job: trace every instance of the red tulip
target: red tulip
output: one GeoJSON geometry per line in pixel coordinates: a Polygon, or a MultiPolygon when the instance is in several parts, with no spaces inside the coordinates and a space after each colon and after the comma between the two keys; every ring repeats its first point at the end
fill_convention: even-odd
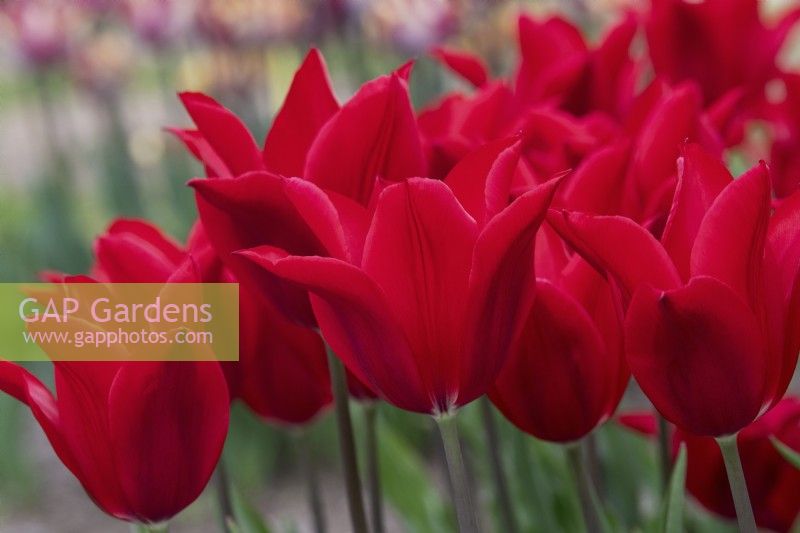
{"type": "Polygon", "coordinates": [[[595,49],[590,49],[579,29],[567,20],[557,16],[541,21],[524,14],[519,17],[519,35],[521,59],[516,76],[516,97],[523,103],[529,105],[534,102],[551,101],[578,116],[592,112],[603,112],[616,116],[625,111],[633,99],[636,88],[638,69],[629,52],[630,45],[637,29],[636,19],[631,13],[610,30],[595,49]]]}
{"type": "Polygon", "coordinates": [[[673,83],[692,79],[700,84],[706,104],[710,106],[737,91],[748,101],[763,99],[765,84],[778,74],[776,57],[787,35],[800,16],[800,10],[794,8],[774,27],[766,26],[759,13],[759,0],[706,0],[702,2],[692,2],[685,0],[651,0],[652,5],[646,23],[646,30],[650,56],[656,73],[673,83]]]}
{"type": "MultiPolygon", "coordinates": [[[[129,521],[155,523],[165,521],[194,501],[205,487],[217,463],[228,430],[229,394],[221,367],[218,362],[66,362],[54,362],[55,394],[51,393],[39,380],[22,367],[8,362],[0,362],[0,389],[28,405],[60,459],[77,478],[97,505],[112,516],[129,521]]],[[[99,280],[114,282],[165,282],[198,281],[191,260],[155,228],[137,221],[119,221],[96,243],[97,263],[93,271],[99,280]]],[[[84,276],[63,280],[90,282],[95,280],[84,276]]]]}
{"type": "MultiPolygon", "coordinates": [[[[789,532],[800,510],[800,472],[780,455],[770,439],[774,438],[800,452],[800,401],[795,398],[786,398],[780,402],[769,412],[741,431],[737,439],[749,494],[758,526],[781,532],[789,532]]],[[[689,492],[708,510],[733,520],[736,516],[723,460],[718,445],[712,438],[695,436],[678,430],[672,440],[673,457],[680,442],[686,443],[688,456],[686,485],[689,492]]],[[[655,422],[652,415],[634,415],[620,416],[622,423],[649,435],[655,435],[655,422]]]]}
{"type": "MultiPolygon", "coordinates": [[[[231,254],[236,250],[262,245],[278,246],[296,254],[327,255],[324,246],[307,227],[283,187],[287,176],[300,176],[334,193],[336,207],[346,216],[357,211],[357,205],[371,202],[375,185],[425,173],[425,164],[407,89],[408,66],[365,84],[355,96],[339,110],[333,97],[321,57],[313,50],[296,75],[283,107],[276,117],[262,153],[245,127],[236,117],[207,97],[200,95],[183,95],[184,102],[198,127],[200,133],[181,133],[182,137],[215,176],[236,178],[230,179],[193,180],[201,219],[215,250],[244,285],[256,289],[291,320],[307,326],[315,324],[305,292],[289,285],[267,272],[231,254]]],[[[364,223],[353,219],[352,224],[364,223]]]]}
{"type": "Polygon", "coordinates": [[[698,143],[715,155],[721,155],[723,146],[721,141],[709,122],[709,117],[702,112],[699,92],[692,83],[673,88],[656,80],[636,99],[622,126],[622,131],[613,136],[611,142],[590,154],[576,168],[575,173],[563,191],[563,201],[558,204],[577,211],[606,215],[624,215],[641,223],[658,235],[663,229],[675,191],[676,177],[674,162],[680,154],[681,147],[687,139],[698,143]]]}
{"type": "Polygon", "coordinates": [[[695,146],[688,146],[679,162],[679,183],[660,244],[650,233],[627,218],[616,216],[594,216],[567,212],[553,213],[548,219],[558,232],[597,268],[614,276],[630,303],[625,318],[625,341],[628,363],[639,384],[661,414],[682,429],[698,435],[719,436],[736,433],[783,396],[796,365],[800,339],[793,326],[800,311],[800,282],[796,282],[800,249],[800,233],[796,230],[800,213],[800,196],[794,196],[771,215],[769,173],[763,163],[733,182],[724,165],[695,146]]]}
{"type": "Polygon", "coordinates": [[[533,296],[534,284],[532,257],[535,234],[555,190],[557,179],[525,193],[508,207],[509,189],[519,154],[519,142],[506,141],[481,150],[452,171],[445,182],[417,177],[385,187],[378,197],[369,229],[348,227],[338,215],[333,199],[309,183],[297,179],[286,185],[296,205],[301,205],[308,225],[331,252],[328,257],[292,255],[271,245],[240,252],[243,258],[310,291],[312,306],[324,338],[353,374],[388,401],[401,408],[429,414],[448,412],[485,394],[498,373],[522,327],[533,296]]]}
{"type": "MultiPolygon", "coordinates": [[[[271,422],[282,424],[305,424],[332,403],[325,348],[319,336],[311,330],[292,324],[248,290],[239,290],[239,362],[222,362],[232,399],[240,399],[260,416],[271,422]]],[[[202,226],[198,222],[193,229],[186,248],[162,234],[158,228],[140,220],[117,220],[109,228],[107,234],[100,238],[95,248],[98,261],[92,272],[97,279],[106,281],[123,279],[140,282],[155,279],[156,265],[161,268],[160,280],[189,256],[193,257],[203,281],[235,283],[236,279],[221,263],[211,248],[202,226]]]]}
{"type": "Polygon", "coordinates": [[[559,442],[575,441],[585,436],[614,412],[628,382],[628,372],[621,347],[622,330],[607,283],[583,261],[571,263],[561,278],[553,281],[542,279],[537,280],[536,298],[517,347],[511,353],[490,394],[491,400],[511,422],[524,431],[544,440],[559,442]]]}

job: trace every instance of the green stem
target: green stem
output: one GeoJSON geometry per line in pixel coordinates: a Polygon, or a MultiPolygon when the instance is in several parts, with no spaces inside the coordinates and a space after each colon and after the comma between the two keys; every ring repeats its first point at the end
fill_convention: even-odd
{"type": "Polygon", "coordinates": [[[382,490],[380,476],[380,471],[379,452],[377,438],[377,404],[374,402],[369,402],[365,407],[364,414],[365,418],[367,469],[368,476],[367,481],[370,500],[372,527],[373,533],[384,533],[385,529],[385,522],[384,518],[382,490]]]}
{"type": "Polygon", "coordinates": [[[756,533],[757,529],[740,458],[737,443],[736,434],[730,436],[722,437],[716,439],[721,451],[723,457],[739,525],[740,532],[745,533],[756,533]]]}
{"type": "Polygon", "coordinates": [[[479,399],[487,441],[487,448],[501,516],[504,524],[504,530],[511,533],[519,531],[510,496],[507,479],[500,454],[500,444],[491,404],[487,397],[479,399]]]}
{"type": "Polygon", "coordinates": [[[350,516],[354,533],[368,533],[367,525],[363,502],[351,417],[349,406],[349,399],[344,368],[341,361],[328,349],[328,360],[330,369],[341,455],[345,477],[350,516]]]}
{"type": "Polygon", "coordinates": [[[605,486],[603,475],[603,470],[598,447],[597,432],[591,432],[586,438],[586,450],[589,470],[593,484],[596,489],[599,499],[603,498],[605,486]]]}
{"type": "Polygon", "coordinates": [[[658,427],[658,458],[661,477],[662,487],[665,491],[671,476],[671,464],[669,446],[669,429],[666,419],[657,412],[656,416],[658,427]]]}
{"type": "Polygon", "coordinates": [[[600,533],[604,531],[602,518],[599,513],[597,496],[594,488],[584,452],[582,443],[578,442],[566,446],[566,452],[573,474],[578,491],[581,508],[586,528],[589,533],[600,533]]]}
{"type": "Polygon", "coordinates": [[[130,523],[130,529],[131,533],[166,533],[170,530],[167,522],[159,524],[152,524],[130,523]]]}
{"type": "Polygon", "coordinates": [[[230,483],[226,465],[225,464],[224,458],[220,458],[214,477],[215,478],[216,492],[220,515],[221,523],[221,530],[225,533],[230,533],[229,520],[233,519],[234,517],[230,491],[230,483]]]}
{"type": "Polygon", "coordinates": [[[326,533],[327,529],[319,484],[316,454],[314,450],[313,434],[310,430],[302,431],[298,436],[298,446],[300,450],[300,456],[305,470],[305,474],[307,485],[307,494],[309,507],[311,511],[315,533],[326,533]]]}
{"type": "Polygon", "coordinates": [[[528,443],[529,436],[521,431],[515,430],[512,435],[514,447],[514,462],[519,480],[524,494],[529,495],[528,503],[537,511],[536,521],[542,526],[542,531],[555,531],[559,529],[551,513],[554,507],[551,503],[553,497],[547,489],[547,481],[541,477],[537,477],[534,473],[540,465],[538,461],[534,461],[528,443]]]}
{"type": "Polygon", "coordinates": [[[478,529],[477,521],[471,499],[466,469],[464,463],[455,415],[446,413],[434,417],[441,433],[450,478],[454,494],[454,501],[460,533],[476,533],[478,529]]]}

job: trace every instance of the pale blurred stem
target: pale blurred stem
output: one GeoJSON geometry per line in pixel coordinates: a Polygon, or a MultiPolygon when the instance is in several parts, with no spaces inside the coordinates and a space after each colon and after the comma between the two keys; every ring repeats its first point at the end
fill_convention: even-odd
{"type": "Polygon", "coordinates": [[[366,440],[367,468],[368,477],[367,480],[370,503],[371,524],[373,533],[384,533],[385,529],[382,489],[381,484],[379,454],[377,434],[377,406],[376,402],[369,402],[364,409],[366,440]]]}
{"type": "Polygon", "coordinates": [[[537,482],[534,472],[534,466],[531,457],[531,451],[528,446],[528,441],[529,437],[521,431],[514,431],[512,438],[514,441],[514,461],[521,484],[524,490],[523,493],[530,496],[530,502],[534,503],[541,514],[536,520],[542,525],[542,530],[547,531],[557,531],[558,528],[550,512],[549,499],[546,499],[540,486],[537,482]]]}
{"type": "Polygon", "coordinates": [[[584,451],[583,443],[579,442],[565,446],[568,460],[573,473],[578,492],[582,513],[587,531],[590,533],[599,533],[603,531],[601,518],[598,511],[599,503],[589,470],[584,451]]]}
{"type": "Polygon", "coordinates": [[[479,400],[487,442],[487,448],[501,516],[503,520],[505,530],[511,533],[515,533],[518,529],[510,496],[507,479],[500,454],[500,444],[498,436],[496,423],[490,401],[486,396],[479,400]]]}
{"type": "Polygon", "coordinates": [[[602,469],[598,447],[597,436],[595,432],[591,432],[586,438],[586,449],[589,469],[593,483],[600,498],[604,495],[604,488],[605,488],[602,469]]]}
{"type": "Polygon", "coordinates": [[[671,474],[671,465],[669,447],[669,429],[666,419],[658,413],[656,413],[658,432],[657,436],[658,458],[661,477],[662,487],[667,488],[671,474]]]}
{"type": "Polygon", "coordinates": [[[354,533],[368,533],[367,525],[362,495],[350,410],[349,405],[349,398],[344,367],[337,357],[328,349],[328,358],[335,406],[335,410],[339,439],[341,456],[345,478],[350,516],[354,533]]]}
{"type": "Polygon", "coordinates": [[[223,457],[221,457],[217,465],[214,476],[214,480],[220,517],[221,530],[225,533],[230,532],[229,520],[234,518],[230,489],[230,481],[226,465],[223,457]]]}
{"type": "Polygon", "coordinates": [[[300,432],[297,439],[300,452],[300,458],[303,465],[307,486],[307,494],[309,507],[311,511],[315,533],[325,533],[327,530],[321,494],[319,487],[319,480],[316,455],[312,431],[308,429],[300,432]]]}
{"type": "Polygon", "coordinates": [[[731,436],[721,437],[716,439],[722,454],[733,499],[739,526],[740,532],[745,533],[757,533],[756,525],[738,449],[736,434],[731,436]]]}
{"type": "Polygon", "coordinates": [[[131,533],[167,533],[169,529],[168,523],[156,524],[147,524],[131,523],[130,526],[131,533]]]}
{"type": "Polygon", "coordinates": [[[476,533],[478,529],[476,516],[471,500],[467,474],[461,448],[455,414],[440,414],[434,417],[441,433],[450,478],[453,489],[455,506],[460,533],[476,533]]]}

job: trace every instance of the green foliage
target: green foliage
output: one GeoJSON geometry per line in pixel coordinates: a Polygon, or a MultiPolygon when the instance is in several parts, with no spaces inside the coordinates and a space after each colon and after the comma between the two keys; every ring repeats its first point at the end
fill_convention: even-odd
{"type": "Polygon", "coordinates": [[[664,505],[664,525],[663,529],[664,533],[680,533],[683,529],[683,511],[685,504],[685,488],[687,461],[687,453],[685,444],[681,444],[678,455],[673,468],[668,488],[667,499],[664,505]]]}
{"type": "Polygon", "coordinates": [[[772,443],[784,459],[785,459],[795,467],[795,468],[800,469],[800,454],[773,436],[770,439],[772,443]]]}

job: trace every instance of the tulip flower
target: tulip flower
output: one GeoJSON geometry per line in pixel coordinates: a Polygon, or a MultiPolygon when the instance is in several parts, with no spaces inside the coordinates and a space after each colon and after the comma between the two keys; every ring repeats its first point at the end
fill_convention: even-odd
{"type": "Polygon", "coordinates": [[[615,303],[611,286],[580,257],[573,257],[551,278],[538,277],[535,300],[516,348],[511,353],[490,393],[491,400],[516,427],[540,439],[567,444],[582,439],[614,412],[628,383],[628,371],[622,348],[622,317],[615,303]]]}
{"type": "Polygon", "coordinates": [[[760,2],[756,0],[706,0],[702,2],[692,2],[685,0],[652,0],[645,24],[649,53],[656,74],[673,83],[692,79],[700,84],[706,106],[730,105],[730,101],[736,101],[737,115],[742,119],[753,115],[754,108],[764,101],[765,85],[779,74],[776,58],[787,36],[800,16],[800,9],[792,9],[775,24],[768,27],[759,12],[760,2]]]}
{"type": "MultiPolygon", "coordinates": [[[[740,432],[737,439],[746,480],[753,507],[756,522],[759,527],[781,532],[789,532],[800,511],[800,472],[779,453],[771,439],[775,439],[800,452],[800,401],[794,397],[781,400],[773,409],[740,432]]],[[[712,438],[694,436],[679,430],[674,433],[672,450],[675,454],[680,443],[686,443],[688,455],[686,486],[690,494],[705,508],[723,517],[735,519],[736,515],[727,480],[724,463],[718,447],[712,438]]],[[[650,414],[631,413],[620,416],[621,423],[647,435],[655,434],[655,421],[650,414]]]]}
{"type": "MultiPolygon", "coordinates": [[[[0,389],[28,406],[60,459],[79,481],[96,504],[106,513],[126,521],[154,524],[165,522],[195,500],[204,489],[219,459],[228,429],[229,393],[219,362],[54,362],[55,392],[51,393],[36,377],[19,365],[0,361],[0,389]]],[[[197,282],[191,260],[153,227],[137,221],[119,221],[96,243],[97,262],[92,272],[99,282],[197,282]]],[[[92,277],[61,277],[66,282],[93,282],[92,277]]]]}
{"type": "Polygon", "coordinates": [[[309,290],[313,309],[324,338],[349,370],[382,398],[403,409],[432,415],[440,421],[456,493],[459,522],[464,530],[473,530],[455,426],[448,420],[458,408],[487,393],[520,332],[535,289],[532,259],[536,232],[554,193],[558,178],[530,190],[508,205],[511,181],[519,158],[520,142],[502,141],[478,151],[453,170],[444,182],[425,178],[412,178],[384,187],[376,200],[369,228],[346,225],[352,210],[337,212],[335,198],[299,178],[288,181],[285,188],[321,242],[332,252],[328,257],[294,255],[268,244],[238,253],[255,265],[309,290]]]}
{"type": "MultiPolygon", "coordinates": [[[[683,430],[698,435],[717,437],[725,453],[732,484],[745,488],[733,459],[736,449],[731,437],[780,400],[796,367],[800,339],[793,326],[800,311],[798,272],[800,196],[794,195],[771,213],[769,170],[762,163],[734,181],[721,163],[691,145],[679,162],[679,184],[661,242],[626,217],[594,216],[567,212],[553,213],[549,220],[559,233],[597,268],[615,278],[629,302],[625,320],[625,346],[629,366],[641,388],[663,416],[683,430]]],[[[750,527],[745,498],[734,491],[743,526],[750,527]]]]}
{"type": "Polygon", "coordinates": [[[516,97],[522,102],[554,101],[564,109],[578,115],[600,111],[617,117],[629,106],[634,97],[639,70],[628,49],[638,28],[634,14],[628,14],[609,30],[596,48],[590,49],[579,29],[567,20],[557,16],[541,21],[524,14],[519,17],[519,42],[521,58],[516,75],[516,97]]]}
{"type": "Polygon", "coordinates": [[[407,68],[369,82],[340,110],[333,96],[320,55],[313,50],[296,75],[288,95],[270,130],[262,153],[245,127],[234,115],[203,94],[184,94],[182,98],[199,131],[178,133],[213,175],[234,179],[193,180],[200,216],[214,249],[242,283],[257,288],[288,318],[303,325],[314,326],[314,321],[305,292],[291,287],[233,254],[237,250],[265,244],[278,246],[299,254],[326,254],[321,244],[308,230],[282,189],[286,176],[298,176],[345,197],[335,201],[345,207],[352,202],[369,204],[377,180],[395,181],[406,177],[425,174],[425,163],[408,95],[407,68]],[[348,138],[346,147],[339,141],[348,138]]]}
{"type": "MultiPolygon", "coordinates": [[[[259,416],[270,422],[285,425],[300,425],[308,422],[329,406],[332,400],[324,346],[319,336],[312,331],[292,324],[248,291],[240,291],[239,362],[221,362],[232,399],[240,399],[259,416]],[[296,394],[299,389],[305,390],[304,394],[296,394]]],[[[163,281],[191,255],[194,259],[203,282],[236,283],[235,278],[224,267],[211,249],[201,225],[195,224],[186,248],[165,235],[156,227],[142,220],[120,219],[111,224],[106,234],[99,238],[95,246],[97,261],[90,274],[99,281],[128,280],[132,282],[163,281]]]]}
{"type": "Polygon", "coordinates": [[[448,413],[484,394],[499,371],[515,338],[519,335],[534,289],[530,259],[533,247],[533,239],[556,186],[554,179],[522,195],[508,207],[509,187],[518,156],[519,142],[509,147],[507,141],[478,152],[453,170],[445,182],[423,178],[413,178],[384,188],[377,200],[371,223],[357,234],[338,217],[334,202],[317,187],[295,178],[286,184],[296,204],[318,208],[301,210],[309,226],[334,254],[327,257],[294,255],[274,246],[263,245],[237,253],[256,266],[310,290],[315,316],[325,339],[354,375],[391,403],[403,409],[428,414],[448,413]]]}

